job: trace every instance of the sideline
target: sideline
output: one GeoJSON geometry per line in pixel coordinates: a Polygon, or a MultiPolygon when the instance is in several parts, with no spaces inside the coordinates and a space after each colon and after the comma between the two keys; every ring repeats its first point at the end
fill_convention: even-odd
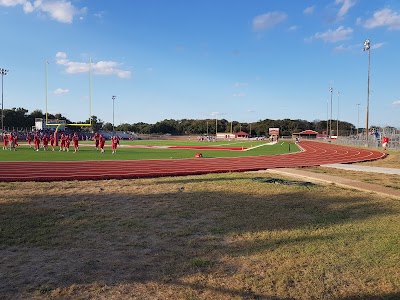
{"type": "Polygon", "coordinates": [[[277,144],[276,140],[275,142],[271,142],[258,145],[257,146],[244,149],[244,151],[247,151],[255,149],[260,147],[273,145],[277,144]]]}

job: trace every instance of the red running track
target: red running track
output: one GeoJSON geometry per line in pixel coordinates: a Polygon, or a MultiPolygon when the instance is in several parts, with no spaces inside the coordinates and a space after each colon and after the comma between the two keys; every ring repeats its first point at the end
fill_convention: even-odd
{"type": "Polygon", "coordinates": [[[51,181],[74,180],[92,180],[138,178],[169,176],[175,176],[230,172],[252,171],[275,168],[302,167],[336,163],[349,163],[373,160],[384,158],[387,154],[367,149],[362,149],[317,142],[302,141],[301,146],[304,151],[290,154],[267,156],[253,156],[233,158],[202,158],[159,160],[103,161],[67,162],[0,162],[0,181],[4,182],[17,181],[51,181]]]}

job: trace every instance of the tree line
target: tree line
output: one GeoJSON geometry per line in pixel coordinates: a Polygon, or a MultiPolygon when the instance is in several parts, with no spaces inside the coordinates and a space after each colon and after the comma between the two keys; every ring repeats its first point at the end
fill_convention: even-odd
{"type": "MultiPolygon", "coordinates": [[[[226,133],[243,131],[253,136],[263,136],[268,135],[269,128],[279,128],[281,136],[289,136],[293,133],[297,133],[309,129],[314,130],[321,133],[327,130],[327,120],[319,120],[311,121],[296,119],[298,120],[287,119],[277,120],[267,119],[249,123],[247,122],[229,121],[225,119],[207,119],[203,120],[195,119],[184,119],[178,120],[170,119],[166,119],[152,124],[141,122],[131,124],[125,123],[115,126],[115,131],[134,132],[140,134],[161,134],[184,135],[213,135],[216,131],[219,133],[226,133]]],[[[35,110],[28,114],[28,109],[20,108],[13,108],[11,109],[4,109],[4,127],[10,129],[24,128],[28,130],[35,126],[35,118],[45,118],[45,114],[40,110],[35,110]]],[[[113,131],[113,126],[110,122],[105,122],[95,116],[92,116],[92,127],[87,129],[93,131],[104,130],[109,131],[113,131]]],[[[356,133],[356,127],[349,122],[339,121],[339,135],[349,135],[356,133]]],[[[73,122],[60,113],[55,114],[48,114],[48,119],[55,119],[64,120],[68,123],[90,123],[89,120],[73,122]]],[[[333,134],[336,134],[336,120],[332,120],[332,126],[333,134]]]]}

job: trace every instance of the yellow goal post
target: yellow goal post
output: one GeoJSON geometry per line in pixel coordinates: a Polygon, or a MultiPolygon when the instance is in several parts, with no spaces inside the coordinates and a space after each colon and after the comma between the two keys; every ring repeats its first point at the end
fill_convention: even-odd
{"type": "Polygon", "coordinates": [[[89,123],[64,123],[58,122],[60,123],[49,122],[48,115],[48,65],[48,61],[46,61],[45,66],[46,80],[45,78],[46,84],[46,115],[45,113],[46,121],[46,126],[54,126],[56,127],[55,132],[56,134],[61,126],[65,126],[86,127],[91,127],[92,125],[92,59],[90,56],[89,67],[89,102],[90,106],[89,119],[89,123]]]}

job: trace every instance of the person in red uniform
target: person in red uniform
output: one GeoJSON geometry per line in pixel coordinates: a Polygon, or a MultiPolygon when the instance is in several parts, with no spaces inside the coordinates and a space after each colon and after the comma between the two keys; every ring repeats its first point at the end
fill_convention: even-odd
{"type": "Polygon", "coordinates": [[[65,137],[65,147],[67,152],[69,152],[70,143],[71,139],[70,141],[70,136],[67,134],[65,137]]]}
{"type": "Polygon", "coordinates": [[[29,132],[26,136],[26,139],[30,148],[32,148],[31,141],[32,141],[32,137],[30,133],[29,132]]]}
{"type": "Polygon", "coordinates": [[[79,138],[75,132],[72,138],[72,139],[74,146],[74,153],[77,153],[75,152],[79,151],[79,138]]]}
{"type": "Polygon", "coordinates": [[[49,138],[51,147],[52,149],[53,152],[54,150],[54,146],[55,142],[54,135],[50,134],[49,138]]]}
{"type": "Polygon", "coordinates": [[[93,135],[95,136],[93,137],[95,142],[95,146],[96,150],[99,150],[99,142],[100,144],[99,138],[99,134],[97,132],[93,135]]]}
{"type": "Polygon", "coordinates": [[[60,139],[60,147],[59,151],[65,151],[66,149],[66,138],[64,134],[65,133],[62,133],[60,139]]]}
{"type": "Polygon", "coordinates": [[[7,134],[4,133],[2,137],[3,139],[3,150],[7,150],[8,146],[8,138],[7,134]]]}
{"type": "Polygon", "coordinates": [[[48,144],[49,140],[46,134],[44,134],[42,139],[43,149],[45,151],[49,150],[48,149],[48,144]]]}
{"type": "Polygon", "coordinates": [[[382,140],[382,146],[384,150],[386,150],[389,142],[389,138],[386,136],[384,136],[382,140]]]}
{"type": "Polygon", "coordinates": [[[8,140],[9,148],[10,152],[13,148],[15,148],[13,135],[11,133],[8,135],[8,140]]]}
{"type": "Polygon", "coordinates": [[[105,153],[104,152],[105,139],[100,133],[99,138],[99,144],[101,151],[101,153],[105,153]]]}
{"type": "Polygon", "coordinates": [[[39,151],[40,145],[40,137],[38,133],[36,133],[34,137],[34,151],[39,151]]]}
{"type": "Polygon", "coordinates": [[[16,133],[13,137],[14,147],[14,151],[15,151],[17,146],[19,146],[18,143],[18,136],[16,133]]]}
{"type": "Polygon", "coordinates": [[[118,143],[118,138],[117,136],[113,136],[112,139],[112,154],[116,153],[116,151],[118,143]]]}

